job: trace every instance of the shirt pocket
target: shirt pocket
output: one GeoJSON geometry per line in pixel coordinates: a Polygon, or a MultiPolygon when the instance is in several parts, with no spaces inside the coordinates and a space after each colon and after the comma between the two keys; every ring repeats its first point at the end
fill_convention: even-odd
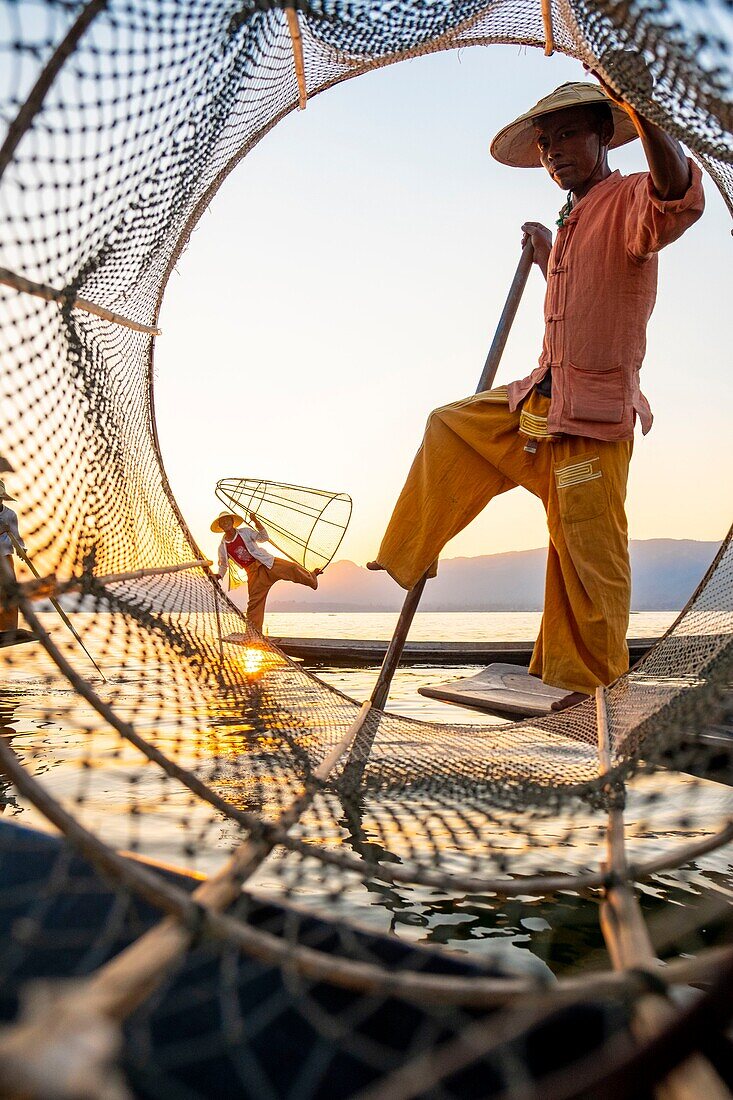
{"type": "Polygon", "coordinates": [[[559,512],[563,521],[573,523],[587,522],[598,518],[607,510],[608,502],[600,459],[597,454],[590,453],[578,456],[554,467],[555,486],[557,491],[559,512]]]}
{"type": "Polygon", "coordinates": [[[569,405],[571,418],[583,421],[605,423],[621,423],[625,409],[623,371],[619,368],[613,368],[601,371],[582,369],[569,363],[569,405]]]}

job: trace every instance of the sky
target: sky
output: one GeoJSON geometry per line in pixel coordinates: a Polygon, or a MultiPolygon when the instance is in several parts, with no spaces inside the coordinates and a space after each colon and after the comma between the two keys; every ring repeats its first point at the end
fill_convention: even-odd
{"type": "MultiPolygon", "coordinates": [[[[522,221],[535,220],[552,227],[565,196],[542,170],[514,170],[494,162],[487,149],[495,132],[565,80],[589,79],[578,62],[530,48],[489,45],[420,58],[369,73],[315,97],[280,123],[232,172],[204,214],[167,287],[156,348],[156,412],[165,468],[186,520],[204,551],[214,558],[218,540],[208,526],[220,509],[213,487],[223,477],[260,478],[350,493],[354,502],[353,519],[337,557],[362,563],[374,556],[431,409],[474,392],[519,255],[522,221]]],[[[642,384],[657,419],[644,439],[637,428],[627,504],[631,538],[722,539],[730,523],[729,473],[733,452],[728,405],[730,350],[731,221],[715,185],[707,179],[705,217],[660,257],[659,298],[650,324],[642,384]]],[[[519,488],[498,499],[444,549],[444,558],[542,547],[548,536],[540,502],[519,488]]],[[[496,385],[527,375],[541,351],[544,280],[534,267],[497,376],[496,385]]],[[[646,168],[639,142],[610,153],[611,166],[626,173],[646,168]]]]}

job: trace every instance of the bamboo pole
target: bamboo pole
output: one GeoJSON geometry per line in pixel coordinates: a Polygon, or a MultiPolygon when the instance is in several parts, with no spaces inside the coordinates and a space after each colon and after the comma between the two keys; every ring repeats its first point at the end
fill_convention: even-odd
{"type": "MultiPolygon", "coordinates": [[[[639,905],[630,883],[625,848],[623,809],[612,801],[609,811],[607,831],[607,868],[612,876],[612,882],[606,889],[600,912],[601,929],[615,970],[642,969],[658,975],[657,961],[639,905]]],[[[658,1100],[724,1100],[731,1095],[713,1068],[702,1055],[694,1054],[665,1078],[654,1090],[658,1100]]],[[[636,1002],[632,1027],[637,1038],[642,1042],[651,1039],[668,1025],[676,1015],[675,1009],[665,997],[657,993],[642,997],[636,1002]]],[[[599,762],[601,776],[611,771],[610,729],[605,687],[597,687],[596,700],[599,762]]],[[[614,799],[613,791],[608,794],[614,799]]]]}
{"type": "Polygon", "coordinates": [[[492,388],[509,335],[530,273],[534,258],[532,245],[529,240],[524,246],[506,299],[489,352],[475,392],[480,393],[492,388]]]}
{"type": "Polygon", "coordinates": [[[545,39],[544,56],[551,56],[554,52],[555,47],[554,38],[553,18],[552,13],[551,0],[541,0],[541,9],[545,39]]]}
{"type": "Polygon", "coordinates": [[[58,290],[45,284],[34,282],[7,269],[0,267],[0,283],[47,301],[54,301],[62,305],[69,304],[71,308],[79,309],[119,325],[135,331],[156,336],[161,334],[161,330],[156,327],[137,322],[122,315],[77,296],[65,290],[58,290]]]}
{"type": "MultiPolygon", "coordinates": [[[[492,388],[501,359],[533,262],[533,248],[529,239],[523,247],[520,257],[494,337],[475,392],[479,393],[492,388]]],[[[397,667],[428,577],[426,573],[407,594],[391,641],[384,658],[371,698],[372,705],[379,709],[384,709],[393,677],[397,667]]],[[[363,771],[373,742],[362,736],[356,744],[345,769],[345,777],[353,783],[363,771]]]]}
{"type": "Polygon", "coordinates": [[[299,109],[305,110],[307,102],[307,93],[304,62],[302,35],[297,11],[293,7],[287,6],[285,11],[289,33],[290,33],[294,64],[299,94],[299,109]]]}
{"type": "MultiPolygon", "coordinates": [[[[58,596],[84,587],[90,579],[89,575],[75,576],[64,581],[58,581],[54,573],[44,577],[40,576],[36,581],[18,583],[19,589],[27,599],[36,600],[47,598],[50,594],[58,596]]],[[[198,568],[205,568],[211,565],[210,559],[199,559],[170,566],[154,567],[146,567],[124,573],[95,576],[91,577],[96,585],[103,587],[108,585],[155,576],[175,573],[198,568]]]]}
{"type": "Polygon", "coordinates": [[[417,583],[407,594],[394,632],[385,655],[371,698],[372,704],[379,709],[383,709],[387,699],[392,680],[401,656],[415,614],[428,579],[427,573],[417,583]]]}
{"type": "Polygon", "coordinates": [[[219,585],[212,577],[212,582],[214,590],[214,605],[216,621],[220,664],[223,673],[224,658],[223,637],[221,623],[221,617],[219,605],[219,585]]]}

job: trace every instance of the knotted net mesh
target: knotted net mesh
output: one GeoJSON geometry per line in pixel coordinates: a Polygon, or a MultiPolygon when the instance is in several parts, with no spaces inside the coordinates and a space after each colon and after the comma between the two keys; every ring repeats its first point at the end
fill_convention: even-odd
{"type": "MultiPolygon", "coordinates": [[[[217,1073],[255,1095],[347,1095],[435,1052],[448,1052],[430,1079],[440,1095],[487,1095],[565,1063],[533,1062],[532,1028],[522,1016],[503,1045],[489,1027],[497,1002],[554,985],[581,960],[591,975],[606,965],[595,923],[608,810],[627,795],[629,877],[643,882],[658,955],[690,954],[728,934],[716,888],[728,881],[729,789],[688,775],[705,774],[720,751],[708,735],[726,722],[733,635],[733,548],[730,537],[673,629],[607,695],[609,760],[598,756],[598,716],[594,702],[549,719],[491,726],[422,723],[363,707],[299,666],[255,632],[215,585],[168,485],[156,434],[153,362],[157,319],[168,278],[192,231],[226,175],[303,98],[383,65],[423,53],[502,41],[542,46],[546,36],[536,0],[445,2],[255,4],[232,0],[91,0],[5,0],[0,8],[0,107],[5,135],[0,149],[2,458],[10,464],[25,542],[36,571],[1,578],[5,606],[17,606],[42,644],[3,649],[1,766],[7,777],[5,804],[24,823],[61,832],[63,841],[3,829],[3,1013],[11,1018],[28,977],[61,974],[90,975],[164,911],[174,914],[185,940],[151,996],[132,998],[122,1062],[136,1092],[154,1095],[216,1094],[217,1073]],[[125,857],[130,852],[184,867],[225,885],[191,902],[196,883],[125,857]],[[424,952],[410,941],[446,942],[451,922],[460,924],[464,961],[424,952]],[[62,600],[104,681],[46,603],[49,596],[62,600]],[[583,949],[570,960],[549,925],[574,929],[583,949]],[[503,935],[522,926],[527,938],[509,957],[495,949],[503,935]],[[450,1045],[472,1027],[484,1037],[469,1056],[450,1045]],[[671,926],[660,898],[685,901],[686,920],[671,926]],[[274,1042],[287,1024],[297,1056],[283,1061],[274,1042]],[[676,800],[667,798],[670,770],[683,775],[676,800]]],[[[733,138],[730,10],[726,4],[643,0],[632,5],[559,1],[551,6],[555,48],[595,65],[641,112],[687,144],[733,209],[733,138]]],[[[573,1054],[590,1053],[627,1024],[629,991],[587,983],[583,1034],[573,1054]]]]}

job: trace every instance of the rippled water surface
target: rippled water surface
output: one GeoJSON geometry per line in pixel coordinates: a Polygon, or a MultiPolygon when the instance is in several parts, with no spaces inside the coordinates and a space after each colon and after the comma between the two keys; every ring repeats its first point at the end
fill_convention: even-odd
{"type": "MultiPolygon", "coordinates": [[[[568,874],[568,889],[547,897],[528,892],[508,900],[487,892],[470,895],[423,886],[393,884],[374,877],[366,887],[356,875],[340,880],[338,900],[329,893],[335,881],[302,869],[290,874],[277,851],[260,870],[252,885],[257,892],[279,894],[288,880],[293,901],[422,943],[438,943],[482,957],[498,956],[513,969],[550,969],[556,973],[608,963],[598,925],[598,891],[572,889],[572,875],[583,869],[596,870],[605,856],[604,815],[584,809],[543,818],[498,812],[489,826],[491,846],[510,855],[509,874],[522,877],[549,871],[568,874]]],[[[106,729],[89,705],[78,697],[37,645],[30,645],[5,673],[6,690],[0,697],[6,737],[21,758],[55,796],[77,811],[84,824],[118,846],[206,873],[217,869],[241,837],[235,825],[170,784],[161,784],[156,770],[116,734],[106,729]]],[[[187,712],[187,704],[161,718],[154,696],[140,702],[147,669],[128,660],[123,668],[107,657],[108,693],[118,714],[192,770],[207,768],[207,752],[218,756],[217,785],[222,795],[246,809],[264,812],[283,794],[275,747],[258,743],[258,766],[251,772],[252,746],[247,737],[249,716],[211,712],[208,730],[202,730],[200,713],[187,712]]],[[[630,858],[641,861],[714,832],[733,812],[733,798],[727,786],[667,771],[632,782],[625,812],[630,858]]],[[[702,940],[699,932],[678,943],[669,933],[669,913],[693,913],[733,897],[733,853],[728,846],[680,869],[659,874],[641,887],[641,900],[663,953],[681,948],[694,951],[702,940]]],[[[422,795],[417,820],[406,795],[375,819],[368,804],[336,807],[328,830],[314,813],[304,820],[303,833],[311,842],[392,863],[401,859],[407,835],[420,844],[420,830],[428,827],[429,805],[422,795]]],[[[530,640],[539,623],[539,614],[418,614],[411,637],[420,640],[530,640]]],[[[389,705],[394,712],[436,723],[465,723],[484,728],[500,725],[500,720],[427,700],[416,693],[419,686],[477,670],[410,667],[397,673],[389,705]]],[[[385,638],[391,634],[395,615],[269,615],[269,633],[279,636],[385,638]]],[[[317,669],[318,676],[358,701],[369,696],[377,669],[317,669]]],[[[8,785],[4,813],[20,823],[47,828],[43,815],[8,785]]],[[[663,632],[674,617],[672,613],[632,615],[630,636],[646,638],[663,632]]],[[[471,827],[468,813],[449,823],[465,854],[481,855],[481,834],[471,827]]],[[[80,671],[84,658],[77,653],[73,659],[80,671]]],[[[84,636],[93,650],[94,633],[84,636]]],[[[260,706],[269,706],[265,690],[260,706]]]]}

